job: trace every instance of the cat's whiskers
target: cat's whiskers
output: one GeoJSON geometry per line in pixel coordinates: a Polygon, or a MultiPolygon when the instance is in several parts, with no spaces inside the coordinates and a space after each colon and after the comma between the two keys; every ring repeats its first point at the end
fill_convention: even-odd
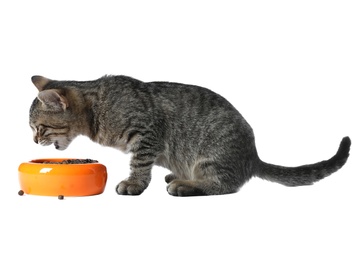
{"type": "Polygon", "coordinates": [[[106,76],[94,81],[55,81],[39,76],[33,76],[32,81],[39,91],[30,109],[30,125],[33,131],[33,141],[42,145],[54,144],[55,149],[65,150],[76,136],[85,135],[101,145],[116,148],[126,153],[133,153],[130,165],[130,177],[118,184],[116,190],[118,194],[139,195],[146,189],[151,179],[151,170],[154,164],[162,166],[172,171],[165,179],[168,184],[167,190],[172,196],[210,195],[224,194],[235,192],[253,176],[277,182],[287,186],[309,185],[328,176],[343,166],[348,158],[351,141],[347,136],[342,140],[338,152],[329,160],[299,167],[285,167],[266,163],[260,160],[256,150],[253,130],[237,110],[223,97],[207,89],[197,86],[168,82],[144,82],[125,76],[106,76]]]}

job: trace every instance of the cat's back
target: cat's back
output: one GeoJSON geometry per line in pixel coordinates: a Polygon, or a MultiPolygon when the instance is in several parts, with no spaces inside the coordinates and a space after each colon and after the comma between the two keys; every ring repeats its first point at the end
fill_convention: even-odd
{"type": "Polygon", "coordinates": [[[214,106],[232,108],[232,105],[224,98],[218,94],[206,88],[194,85],[165,81],[160,81],[144,82],[128,76],[121,75],[119,76],[105,76],[99,79],[96,85],[99,83],[111,97],[116,92],[120,92],[124,94],[130,94],[140,99],[150,98],[158,103],[163,100],[170,100],[175,103],[198,104],[201,106],[214,106]]]}
{"type": "Polygon", "coordinates": [[[155,104],[168,120],[174,132],[180,132],[181,128],[188,129],[192,132],[196,132],[195,136],[211,134],[219,138],[221,134],[225,132],[224,129],[235,132],[251,132],[251,128],[246,121],[234,106],[222,96],[206,88],[198,86],[171,82],[150,82],[142,84],[151,98],[152,104],[155,104]]]}
{"type": "Polygon", "coordinates": [[[187,109],[191,111],[192,113],[196,112],[200,112],[202,113],[214,110],[236,110],[225,98],[209,89],[199,86],[174,82],[158,81],[144,83],[143,85],[147,92],[155,99],[159,102],[171,102],[178,107],[181,112],[187,109]]]}
{"type": "Polygon", "coordinates": [[[193,85],[174,82],[160,81],[144,82],[131,77],[121,75],[119,76],[106,76],[101,78],[97,83],[101,88],[109,107],[113,108],[117,111],[121,111],[126,110],[134,112],[155,116],[161,114],[178,122],[180,119],[184,121],[188,120],[197,122],[206,120],[206,122],[221,121],[230,117],[230,122],[233,118],[242,119],[240,114],[233,105],[220,95],[204,87],[193,85]]]}

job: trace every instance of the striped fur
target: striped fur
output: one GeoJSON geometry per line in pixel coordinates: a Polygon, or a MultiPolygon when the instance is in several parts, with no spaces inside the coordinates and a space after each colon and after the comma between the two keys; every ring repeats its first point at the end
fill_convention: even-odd
{"type": "Polygon", "coordinates": [[[166,176],[168,194],[177,196],[212,195],[234,193],[254,175],[269,180],[278,182],[288,186],[307,185],[325,177],[343,166],[349,156],[350,138],[344,138],[337,154],[329,160],[317,164],[291,168],[276,166],[262,162],[259,158],[255,146],[253,130],[241,115],[226,99],[207,89],[196,86],[166,82],[151,82],[147,83],[125,76],[106,76],[94,81],[55,81],[39,76],[35,76],[31,79],[40,92],[30,108],[30,125],[33,130],[35,142],[44,145],[54,144],[57,149],[64,151],[76,136],[85,135],[99,144],[116,148],[126,153],[132,153],[129,177],[118,184],[116,190],[119,194],[132,195],[141,194],[149,185],[151,178],[151,170],[154,165],[159,165],[169,169],[172,173],[166,176]]]}

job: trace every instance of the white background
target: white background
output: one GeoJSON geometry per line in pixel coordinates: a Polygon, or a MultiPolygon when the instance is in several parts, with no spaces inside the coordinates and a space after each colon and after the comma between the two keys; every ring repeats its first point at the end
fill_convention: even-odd
{"type": "Polygon", "coordinates": [[[340,259],[357,259],[356,244],[357,225],[356,197],[357,169],[355,152],[357,136],[356,118],[357,50],[357,9],[354,1],[275,1],[97,1],[4,1],[0,2],[1,119],[1,141],[2,163],[0,197],[0,259],[146,259],[340,259]],[[66,151],[59,152],[52,147],[42,147],[34,143],[28,123],[28,108],[38,92],[29,79],[36,74],[59,80],[92,80],[107,74],[123,74],[145,81],[173,81],[200,85],[211,89],[226,97],[243,115],[254,129],[259,156],[265,161],[286,166],[295,166],[328,159],[336,152],[341,138],[348,135],[352,138],[351,155],[348,162],[340,171],[312,186],[291,188],[254,178],[236,194],[223,196],[188,198],[176,198],[167,194],[164,179],[167,170],[155,166],[151,186],[139,197],[117,196],[114,190],[117,183],[128,176],[130,156],[110,148],[101,147],[84,137],[77,138],[66,151]],[[21,162],[44,157],[68,157],[96,159],[107,166],[109,176],[105,193],[92,197],[66,198],[62,202],[56,198],[26,195],[22,197],[18,196],[17,168],[21,162]]]}

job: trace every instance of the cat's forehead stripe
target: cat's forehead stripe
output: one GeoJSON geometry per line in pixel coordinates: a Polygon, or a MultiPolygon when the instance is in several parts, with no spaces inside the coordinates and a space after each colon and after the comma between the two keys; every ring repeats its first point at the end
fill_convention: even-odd
{"type": "Polygon", "coordinates": [[[30,123],[33,128],[38,128],[33,141],[42,145],[54,145],[56,149],[65,150],[77,135],[86,135],[93,141],[105,146],[113,147],[133,154],[130,164],[130,176],[119,184],[116,189],[118,194],[137,195],[143,192],[150,183],[152,165],[160,165],[173,172],[165,177],[168,193],[175,196],[226,194],[236,192],[253,176],[272,181],[288,186],[308,185],[328,176],[342,167],[348,159],[351,140],[347,137],[343,138],[336,154],[329,160],[299,167],[286,167],[265,163],[258,157],[253,130],[236,108],[223,97],[205,88],[186,84],[166,82],[151,82],[147,83],[125,76],[106,76],[94,81],[50,81],[41,92],[46,91],[33,101],[30,110],[30,123]]]}

